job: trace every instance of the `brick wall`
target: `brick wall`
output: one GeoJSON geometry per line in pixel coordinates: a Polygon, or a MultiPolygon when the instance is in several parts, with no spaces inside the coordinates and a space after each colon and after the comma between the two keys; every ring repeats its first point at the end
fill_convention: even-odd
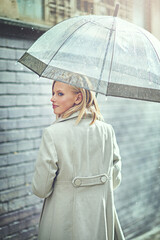
{"type": "Polygon", "coordinates": [[[38,77],[26,68],[16,62],[24,52],[32,44],[33,40],[20,38],[15,36],[13,37],[4,35],[0,37],[0,117],[1,121],[0,126],[0,153],[1,151],[0,160],[0,239],[6,240],[7,239],[36,239],[37,225],[41,208],[41,200],[31,194],[31,183],[34,166],[43,128],[51,124],[54,119],[52,112],[50,101],[51,93],[51,81],[46,79],[39,81],[38,77]]]}
{"type": "MultiPolygon", "coordinates": [[[[36,38],[30,34],[31,38],[26,39],[28,35],[22,38],[22,34],[9,33],[9,32],[0,36],[0,116],[1,120],[0,129],[0,192],[0,239],[6,240],[9,239],[36,239],[38,221],[42,202],[31,193],[31,182],[33,174],[34,164],[42,133],[42,129],[52,123],[54,119],[49,101],[51,94],[51,81],[44,79],[39,80],[37,76],[18,63],[17,60],[36,38]]],[[[121,222],[127,239],[131,239],[155,227],[160,223],[160,207],[158,202],[160,193],[159,181],[160,151],[160,105],[156,103],[152,103],[114,98],[109,98],[105,102],[105,97],[98,95],[98,100],[100,104],[101,110],[106,120],[114,126],[121,152],[123,163],[123,181],[120,188],[116,190],[115,195],[116,204],[121,222]]]]}

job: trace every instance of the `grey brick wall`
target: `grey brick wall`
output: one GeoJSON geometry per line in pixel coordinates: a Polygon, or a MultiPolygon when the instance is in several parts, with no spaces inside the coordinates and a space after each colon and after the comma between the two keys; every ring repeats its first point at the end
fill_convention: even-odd
{"type": "Polygon", "coordinates": [[[9,239],[36,239],[37,231],[37,226],[41,209],[42,201],[31,193],[31,182],[33,174],[35,161],[40,142],[42,131],[43,128],[51,124],[55,118],[52,112],[50,101],[51,93],[51,81],[44,79],[39,80],[37,76],[17,62],[17,61],[24,52],[32,44],[33,40],[32,41],[5,35],[0,38],[0,123],[0,193],[0,239],[6,240],[9,239]]]}
{"type": "MultiPolygon", "coordinates": [[[[24,67],[17,63],[17,60],[32,43],[33,39],[27,39],[20,36],[11,36],[6,35],[0,37],[0,144],[0,217],[0,239],[6,240],[9,239],[36,239],[37,233],[37,226],[41,209],[42,201],[36,197],[31,192],[31,182],[33,174],[34,166],[43,128],[51,124],[55,119],[49,102],[51,94],[51,81],[44,79],[39,80],[37,76],[24,67]]],[[[101,110],[107,122],[112,124],[115,130],[122,157],[123,165],[122,173],[123,179],[121,186],[115,192],[115,199],[119,217],[127,239],[136,239],[137,236],[152,229],[160,224],[160,208],[159,204],[160,194],[159,176],[160,166],[160,104],[154,103],[114,98],[108,98],[106,101],[104,96],[97,95],[101,110]]]]}

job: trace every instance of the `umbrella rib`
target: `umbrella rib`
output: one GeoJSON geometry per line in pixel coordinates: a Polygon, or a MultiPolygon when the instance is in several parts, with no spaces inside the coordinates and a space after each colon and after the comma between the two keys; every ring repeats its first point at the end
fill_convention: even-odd
{"type": "MultiPolygon", "coordinates": [[[[144,49],[146,56],[147,65],[149,70],[147,71],[148,73],[150,83],[151,81],[152,83],[151,78],[151,74],[150,67],[147,55],[147,51],[145,47],[144,48],[144,49]]],[[[142,37],[143,44],[144,43],[145,43],[145,41],[142,37]]],[[[147,37],[147,36],[143,34],[143,35],[147,37]]],[[[147,39],[149,40],[148,37],[147,39]]],[[[150,40],[149,42],[151,43],[150,40]]],[[[144,44],[144,45],[145,45],[145,44],[144,44]]]]}
{"type": "Polygon", "coordinates": [[[114,51],[115,47],[116,35],[116,22],[114,18],[115,28],[115,35],[114,36],[113,47],[111,60],[109,72],[108,82],[107,86],[106,95],[107,97],[108,91],[108,85],[110,80],[112,67],[113,61],[114,51]]]}
{"type": "Polygon", "coordinates": [[[89,22],[91,21],[87,21],[81,25],[74,30],[64,41],[55,53],[50,60],[42,72],[41,75],[41,77],[44,71],[45,71],[47,67],[56,55],[62,47],[71,36],[78,30],[82,27],[89,22]]]}
{"type": "Polygon", "coordinates": [[[112,29],[113,33],[115,30],[114,29],[107,27],[104,26],[99,23],[93,22],[95,21],[89,21],[92,23],[102,28],[110,30],[112,29]]]}
{"type": "MultiPolygon", "coordinates": [[[[147,38],[151,45],[154,50],[155,53],[159,61],[160,64],[160,58],[157,52],[157,51],[154,46],[152,42],[144,32],[140,30],[141,33],[147,38]]],[[[150,79],[151,72],[149,70],[149,79],[150,79]]],[[[158,82],[155,82],[157,85],[160,85],[158,82]]],[[[153,82],[155,81],[151,81],[151,80],[149,81],[153,82]]],[[[148,59],[147,62],[148,64],[148,59]]],[[[148,65],[149,67],[149,64],[148,65]]]]}
{"type": "Polygon", "coordinates": [[[101,80],[102,80],[102,76],[103,72],[106,59],[108,51],[108,50],[110,43],[113,31],[113,27],[115,22],[115,16],[112,24],[112,28],[110,29],[110,33],[108,42],[105,53],[104,58],[102,65],[102,66],[99,79],[97,86],[96,92],[98,92],[101,80]]]}
{"type": "MultiPolygon", "coordinates": [[[[114,29],[107,27],[106,27],[101,24],[97,22],[94,21],[96,20],[89,20],[88,22],[92,23],[102,28],[110,30],[112,29],[112,31],[116,31],[114,29]]],[[[99,20],[103,19],[105,17],[99,17],[99,20]]],[[[112,16],[107,16],[110,18],[112,16]]],[[[112,25],[113,27],[113,24],[112,25]]]]}
{"type": "Polygon", "coordinates": [[[154,46],[152,42],[144,32],[140,30],[140,31],[148,40],[152,46],[154,50],[159,61],[160,63],[160,58],[157,52],[157,51],[154,46]]]}

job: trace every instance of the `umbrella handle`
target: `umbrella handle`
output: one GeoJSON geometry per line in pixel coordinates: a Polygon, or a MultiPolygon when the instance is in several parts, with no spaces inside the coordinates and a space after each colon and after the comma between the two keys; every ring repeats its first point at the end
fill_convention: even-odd
{"type": "Polygon", "coordinates": [[[117,2],[115,8],[114,12],[113,17],[117,17],[119,9],[120,4],[118,3],[117,2]]]}

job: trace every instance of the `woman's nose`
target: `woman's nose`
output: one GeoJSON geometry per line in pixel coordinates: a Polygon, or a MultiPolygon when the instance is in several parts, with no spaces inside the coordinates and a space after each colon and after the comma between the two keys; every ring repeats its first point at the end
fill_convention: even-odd
{"type": "Polygon", "coordinates": [[[52,102],[56,101],[55,100],[55,97],[53,95],[50,100],[52,102]]]}

